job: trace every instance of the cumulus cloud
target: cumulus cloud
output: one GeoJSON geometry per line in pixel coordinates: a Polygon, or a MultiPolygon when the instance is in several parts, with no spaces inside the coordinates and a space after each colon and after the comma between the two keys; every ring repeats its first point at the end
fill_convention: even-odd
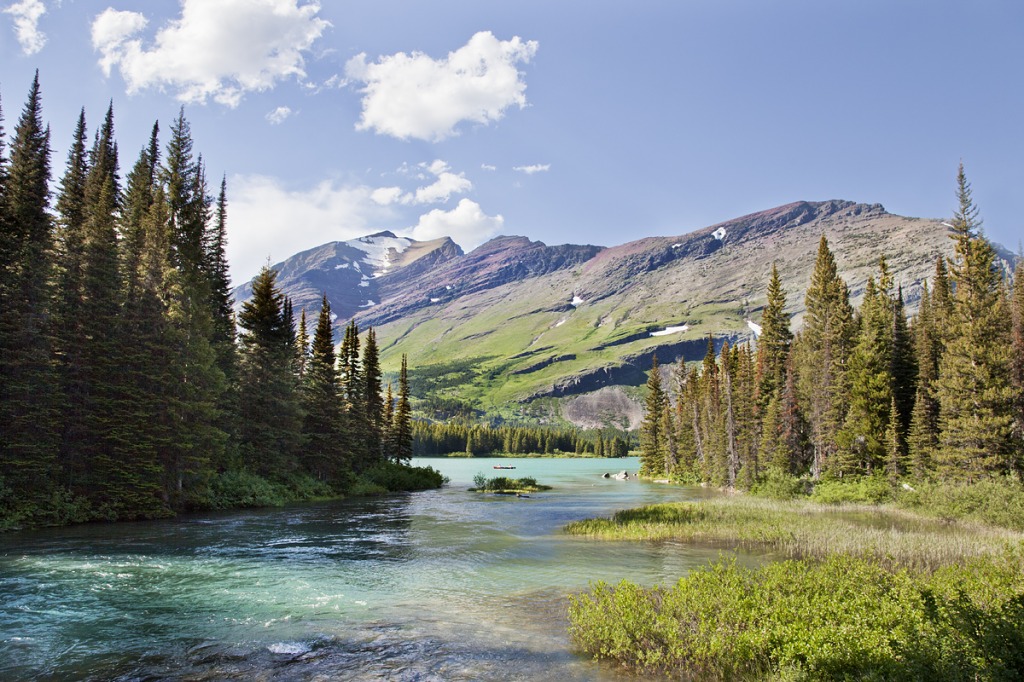
{"type": "Polygon", "coordinates": [[[17,39],[25,55],[32,55],[38,53],[46,43],[46,36],[39,28],[38,24],[41,17],[47,10],[41,0],[22,0],[6,7],[3,12],[12,16],[17,39]]]}
{"type": "Polygon", "coordinates": [[[267,259],[277,262],[298,252],[330,241],[351,239],[379,230],[381,225],[394,223],[397,217],[391,210],[372,200],[373,188],[361,185],[346,185],[331,181],[323,181],[310,189],[290,190],[275,178],[256,175],[238,175],[229,178],[228,241],[227,252],[234,282],[239,284],[254,276],[267,259]]]}
{"type": "Polygon", "coordinates": [[[457,134],[456,127],[464,121],[485,124],[501,119],[508,107],[526,107],[526,83],[516,65],[531,61],[538,48],[537,41],[524,41],[517,36],[507,41],[500,41],[490,32],[478,32],[464,46],[438,60],[419,52],[382,56],[375,62],[368,62],[365,53],[355,56],[346,64],[346,75],[350,80],[363,83],[362,115],[356,129],[368,130],[402,139],[412,138],[430,141],[438,141],[457,134]]]}
{"type": "Polygon", "coordinates": [[[497,167],[494,165],[484,163],[482,164],[481,165],[481,169],[489,171],[496,171],[497,167]]]}
{"type": "Polygon", "coordinates": [[[99,64],[108,77],[115,66],[120,71],[130,93],[153,87],[172,90],[181,102],[204,103],[210,99],[230,107],[237,106],[246,92],[267,90],[285,78],[305,78],[305,54],[330,24],[317,16],[321,6],[315,3],[299,5],[297,0],[182,0],[181,16],[159,29],[151,45],[146,46],[139,35],[149,22],[143,14],[109,8],[95,18],[92,27],[92,45],[100,55],[99,64]]]}
{"type": "Polygon", "coordinates": [[[550,170],[550,164],[533,164],[535,165],[518,166],[514,166],[513,170],[530,175],[542,172],[546,172],[550,170]]]}
{"type": "MultiPolygon", "coordinates": [[[[404,192],[400,187],[390,187],[380,188],[374,191],[372,196],[375,201],[383,205],[394,203],[406,205],[417,205],[447,202],[452,195],[468,192],[473,188],[472,182],[466,178],[464,173],[452,173],[449,165],[441,160],[436,160],[429,164],[422,163],[417,166],[436,178],[434,182],[410,192],[404,192]]],[[[398,171],[404,174],[408,174],[410,169],[406,166],[398,171]]],[[[430,176],[421,173],[420,177],[425,179],[430,176]]]]}
{"type": "Polygon", "coordinates": [[[412,228],[413,239],[424,241],[449,236],[467,251],[478,246],[500,232],[504,224],[504,219],[502,215],[488,216],[476,202],[463,198],[455,208],[450,211],[435,209],[421,216],[416,226],[412,228]]]}
{"type": "Polygon", "coordinates": [[[273,125],[277,125],[282,123],[294,113],[290,107],[286,106],[279,106],[267,114],[266,117],[267,121],[273,125]]]}

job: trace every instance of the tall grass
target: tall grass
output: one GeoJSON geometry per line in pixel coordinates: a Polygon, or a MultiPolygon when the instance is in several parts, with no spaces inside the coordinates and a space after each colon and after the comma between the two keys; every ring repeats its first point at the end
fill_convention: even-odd
{"type": "Polygon", "coordinates": [[[664,540],[714,544],[729,544],[739,548],[764,548],[788,557],[826,557],[833,554],[870,557],[894,566],[933,568],[999,552],[1024,542],[1024,533],[968,521],[956,521],[925,517],[907,510],[861,505],[836,506],[805,501],[782,501],[741,496],[692,502],[653,505],[617,512],[611,519],[591,519],[571,523],[564,529],[570,534],[604,539],[657,541],[664,540]]]}

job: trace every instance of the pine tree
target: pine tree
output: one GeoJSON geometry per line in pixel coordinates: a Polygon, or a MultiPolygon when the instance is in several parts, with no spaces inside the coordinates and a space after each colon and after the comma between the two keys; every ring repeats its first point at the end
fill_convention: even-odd
{"type": "Polygon", "coordinates": [[[892,344],[889,369],[892,380],[892,391],[896,406],[895,414],[898,442],[903,457],[907,456],[907,440],[916,392],[918,370],[914,347],[914,339],[907,322],[902,287],[900,285],[891,300],[893,325],[892,332],[892,344]]]}
{"type": "Polygon", "coordinates": [[[347,326],[339,351],[340,390],[343,408],[343,429],[348,434],[351,450],[350,455],[354,468],[359,472],[370,466],[371,459],[369,448],[369,428],[365,414],[366,400],[364,391],[365,385],[360,358],[360,347],[359,330],[355,321],[351,320],[347,326]]]}
{"type": "Polygon", "coordinates": [[[409,461],[412,456],[412,429],[410,395],[407,361],[407,356],[403,353],[399,378],[399,388],[397,404],[395,408],[392,435],[395,461],[400,463],[409,461]]]}
{"type": "Polygon", "coordinates": [[[86,232],[86,205],[85,188],[88,171],[85,112],[83,108],[78,121],[56,204],[57,214],[56,267],[56,290],[54,300],[54,342],[61,382],[62,444],[60,456],[65,475],[65,484],[70,484],[81,475],[82,464],[78,459],[77,444],[80,440],[83,422],[82,403],[87,387],[81,354],[82,346],[84,314],[82,309],[86,232]]]}
{"type": "Polygon", "coordinates": [[[277,272],[265,265],[253,281],[252,298],[243,304],[239,317],[240,379],[240,451],[245,463],[262,476],[280,478],[296,454],[300,439],[301,420],[294,371],[294,347],[289,330],[290,322],[286,319],[285,298],[277,284],[277,272]]]}
{"type": "MultiPolygon", "coordinates": [[[[200,490],[218,462],[223,462],[228,434],[224,431],[223,394],[228,387],[213,345],[214,325],[211,309],[211,288],[204,243],[208,210],[201,165],[193,160],[190,128],[182,111],[172,126],[163,168],[158,173],[164,196],[170,241],[170,300],[168,312],[176,353],[173,365],[178,373],[177,390],[172,403],[175,418],[181,429],[176,452],[167,464],[169,493],[178,504],[192,487],[200,490]]],[[[291,431],[299,432],[290,413],[283,416],[291,431]]],[[[273,452],[281,443],[269,445],[273,452]]],[[[246,438],[240,434],[240,443],[247,443],[246,438]]]]}
{"type": "MultiPolygon", "coordinates": [[[[386,387],[383,416],[382,451],[383,456],[386,461],[392,458],[395,447],[394,425],[395,411],[395,397],[393,392],[392,383],[389,381],[386,387]]],[[[518,451],[510,449],[510,453],[518,451]]]]}
{"type": "Polygon", "coordinates": [[[52,472],[58,446],[56,415],[58,400],[58,384],[51,359],[50,298],[51,254],[53,246],[53,225],[49,214],[50,136],[41,121],[41,97],[37,73],[32,83],[26,104],[14,132],[0,215],[0,422],[3,426],[3,437],[0,441],[0,471],[5,480],[17,481],[21,494],[20,504],[26,514],[38,509],[52,488],[52,472]]]}
{"type": "Polygon", "coordinates": [[[345,434],[341,430],[341,415],[340,386],[334,347],[330,304],[324,294],[303,381],[303,439],[302,458],[305,469],[319,479],[338,483],[349,467],[345,460],[346,444],[345,434]]]}
{"type": "Polygon", "coordinates": [[[839,276],[835,259],[823,234],[820,241],[810,285],[805,296],[806,315],[799,348],[793,348],[798,355],[797,371],[802,406],[810,427],[811,442],[813,449],[812,475],[817,478],[830,468],[836,449],[836,436],[845,419],[846,405],[844,398],[848,390],[847,366],[854,332],[853,313],[846,284],[839,276]]]}
{"type": "Polygon", "coordinates": [[[645,403],[645,414],[641,427],[640,474],[647,476],[657,476],[665,473],[665,435],[663,429],[663,416],[666,405],[666,397],[662,388],[659,366],[656,355],[652,362],[652,367],[647,384],[647,397],[645,403]]]}
{"type": "Polygon", "coordinates": [[[1014,395],[1014,440],[1016,447],[1014,466],[1019,474],[1024,467],[1024,256],[1019,256],[1015,270],[1013,283],[1012,298],[1013,311],[1012,317],[1011,354],[1011,385],[1014,395]]]}
{"type": "Polygon", "coordinates": [[[367,449],[371,461],[379,461],[382,456],[383,423],[384,414],[381,379],[380,363],[375,331],[370,327],[367,332],[362,357],[362,369],[364,408],[368,434],[367,449]]]}
{"type": "Polygon", "coordinates": [[[761,319],[761,333],[757,341],[757,362],[759,373],[759,401],[763,409],[781,390],[783,381],[785,364],[793,337],[789,327],[789,317],[785,314],[786,298],[775,263],[773,263],[768,287],[767,300],[761,319]]]}
{"type": "Polygon", "coordinates": [[[915,362],[917,370],[915,395],[907,437],[907,442],[910,471],[919,479],[932,470],[932,458],[938,444],[939,424],[939,406],[934,393],[934,382],[938,375],[942,346],[940,330],[936,326],[935,314],[938,309],[925,282],[917,315],[912,326],[915,362]]]}
{"type": "Polygon", "coordinates": [[[296,341],[296,371],[300,382],[304,379],[307,369],[309,359],[311,352],[309,334],[308,336],[306,309],[304,307],[301,311],[296,341]]]}
{"type": "Polygon", "coordinates": [[[961,163],[957,177],[958,209],[951,222],[955,256],[950,262],[951,278],[954,284],[952,316],[935,386],[940,408],[940,442],[938,460],[941,475],[948,477],[962,475],[973,480],[985,475],[1008,471],[1012,465],[1013,392],[1010,383],[1010,315],[1006,305],[1005,292],[992,245],[980,234],[980,219],[961,163]]]}
{"type": "MultiPolygon", "coordinates": [[[[890,408],[893,398],[893,378],[890,370],[893,344],[893,310],[886,286],[876,287],[874,279],[869,278],[859,316],[859,330],[856,343],[850,356],[847,374],[849,382],[848,409],[842,429],[837,433],[836,440],[839,451],[832,470],[839,475],[870,473],[883,465],[885,460],[885,435],[890,419],[890,408]]],[[[883,261],[881,277],[883,281],[888,277],[883,261]]]]}

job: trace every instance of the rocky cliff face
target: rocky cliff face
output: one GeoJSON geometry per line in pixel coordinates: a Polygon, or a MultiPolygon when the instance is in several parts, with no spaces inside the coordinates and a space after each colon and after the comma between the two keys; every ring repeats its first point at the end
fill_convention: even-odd
{"type": "MultiPolygon", "coordinates": [[[[576,245],[550,246],[521,237],[498,237],[466,255],[449,239],[421,243],[384,233],[348,242],[336,242],[299,254],[279,265],[281,285],[297,306],[318,310],[321,291],[326,291],[341,326],[354,316],[360,327],[375,326],[385,368],[394,367],[402,353],[409,354],[410,366],[443,375],[446,367],[458,367],[458,382],[443,383],[444,396],[465,401],[496,416],[522,418],[535,412],[528,404],[542,398],[576,406],[565,415],[587,424],[576,396],[643,384],[655,353],[662,364],[701,359],[710,334],[718,346],[751,338],[758,323],[772,262],[780,269],[794,328],[800,324],[806,290],[820,237],[826,235],[856,304],[883,254],[913,311],[924,280],[931,276],[937,256],[952,252],[947,228],[939,221],[890,215],[878,204],[830,201],[792,203],[677,236],[644,238],[608,248],[576,245]]],[[[240,286],[236,296],[243,298],[248,291],[240,286]]]]}

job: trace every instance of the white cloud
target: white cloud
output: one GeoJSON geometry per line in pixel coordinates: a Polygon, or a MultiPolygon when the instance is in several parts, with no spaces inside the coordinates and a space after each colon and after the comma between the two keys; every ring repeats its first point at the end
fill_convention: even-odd
{"type": "Polygon", "coordinates": [[[419,217],[418,223],[412,230],[413,239],[425,241],[445,236],[449,236],[467,251],[478,246],[500,232],[504,224],[504,219],[501,215],[487,216],[476,202],[463,198],[456,207],[450,211],[435,209],[419,217]]]}
{"type": "Polygon", "coordinates": [[[289,191],[276,178],[254,175],[237,175],[229,178],[228,239],[227,252],[234,282],[239,284],[254,276],[269,256],[274,263],[307,249],[332,241],[352,239],[379,230],[381,225],[394,224],[396,217],[392,210],[372,200],[373,188],[361,185],[345,185],[330,181],[321,182],[311,189],[289,191]]]}
{"type": "Polygon", "coordinates": [[[533,164],[535,165],[519,166],[514,166],[513,170],[530,175],[542,172],[546,172],[550,170],[550,164],[533,164]]]}
{"type": "MultiPolygon", "coordinates": [[[[447,202],[452,195],[464,193],[473,189],[473,183],[465,177],[464,173],[453,173],[447,163],[442,160],[436,160],[428,164],[422,163],[417,166],[437,178],[432,184],[417,188],[414,192],[404,192],[400,187],[386,187],[375,190],[372,195],[374,201],[383,205],[394,203],[406,205],[417,205],[447,202]]],[[[411,170],[405,163],[398,171],[401,175],[409,175],[411,170]]],[[[430,176],[421,173],[418,177],[425,179],[430,176]]]]}
{"type": "Polygon", "coordinates": [[[482,164],[481,165],[481,169],[489,171],[496,171],[497,167],[494,165],[484,163],[482,164]]]}
{"type": "Polygon", "coordinates": [[[12,16],[16,35],[24,55],[32,55],[38,53],[46,43],[46,35],[39,30],[38,24],[41,17],[47,10],[41,0],[22,0],[6,7],[3,12],[12,16]]]}
{"type": "Polygon", "coordinates": [[[283,123],[284,121],[295,113],[289,106],[279,106],[266,115],[266,119],[273,125],[277,125],[283,123]]]}
{"type": "Polygon", "coordinates": [[[526,85],[516,64],[529,62],[538,50],[537,41],[523,41],[517,36],[508,41],[500,41],[490,32],[478,32],[466,45],[438,60],[419,52],[408,54],[401,52],[368,63],[365,54],[355,56],[346,64],[346,77],[364,83],[361,118],[356,129],[374,131],[401,139],[413,138],[436,142],[457,133],[456,128],[463,121],[485,124],[501,119],[506,109],[512,106],[526,107],[526,85]]]}
{"type": "Polygon", "coordinates": [[[138,35],[148,22],[141,13],[119,11],[109,8],[95,18],[92,27],[92,44],[101,55],[99,63],[107,76],[116,65],[124,79],[130,94],[151,87],[171,89],[182,102],[204,103],[210,98],[229,107],[237,106],[246,92],[267,90],[287,77],[305,78],[305,54],[330,24],[317,16],[320,6],[314,2],[299,6],[298,0],[182,0],[181,16],[159,29],[151,46],[146,48],[138,35]]]}

